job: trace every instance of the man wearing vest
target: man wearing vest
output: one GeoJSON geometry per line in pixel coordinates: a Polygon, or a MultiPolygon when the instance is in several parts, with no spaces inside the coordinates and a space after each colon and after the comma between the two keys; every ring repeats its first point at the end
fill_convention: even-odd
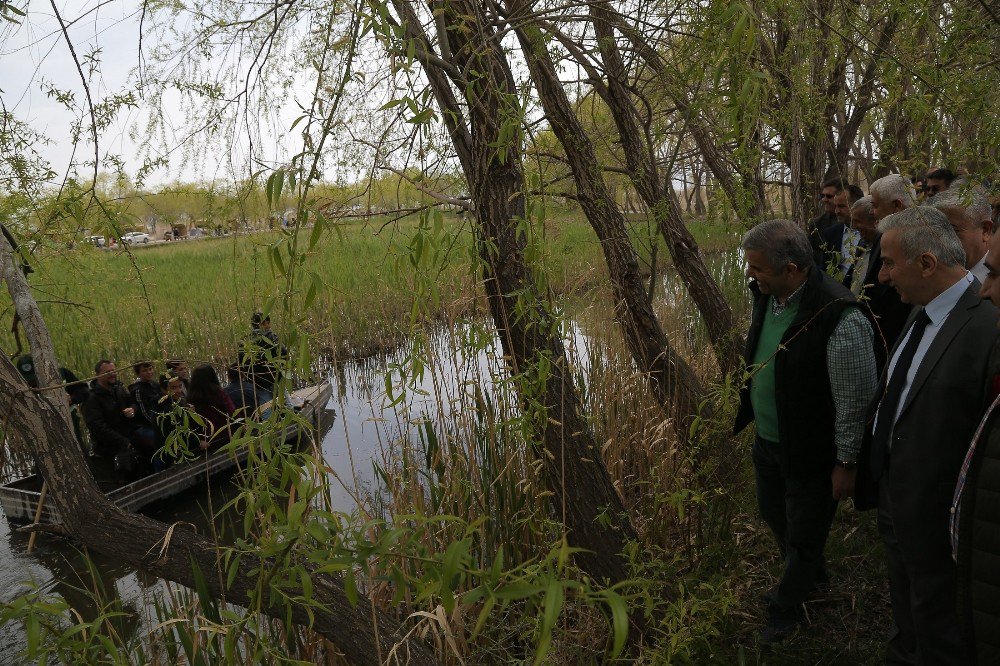
{"type": "Polygon", "coordinates": [[[986,407],[988,377],[987,360],[998,336],[996,307],[979,297],[979,284],[966,268],[963,246],[944,213],[928,206],[917,206],[889,215],[879,223],[882,253],[881,281],[891,283],[905,303],[917,305],[892,353],[876,400],[872,406],[874,421],[870,434],[870,470],[878,485],[878,523],[886,553],[894,630],[887,647],[886,663],[940,665],[969,663],[966,642],[961,635],[956,607],[956,574],[949,536],[949,517],[956,481],[970,441],[986,407]]]}
{"type": "Polygon", "coordinates": [[[850,290],[815,267],[809,237],[795,223],[785,220],[770,220],[750,229],[742,240],[754,303],[745,356],[749,377],[741,392],[741,402],[734,429],[737,433],[756,420],[756,439],[752,450],[759,512],[775,535],[784,566],[779,585],[768,594],[768,621],[760,637],[763,644],[778,642],[792,634],[803,619],[802,604],[811,592],[828,582],[823,552],[838,501],[852,494],[857,456],[864,427],[864,413],[877,385],[871,325],[850,290]]]}

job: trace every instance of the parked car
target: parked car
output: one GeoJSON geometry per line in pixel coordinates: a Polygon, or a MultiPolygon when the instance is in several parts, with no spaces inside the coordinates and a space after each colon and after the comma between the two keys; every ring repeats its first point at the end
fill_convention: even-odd
{"type": "Polygon", "coordinates": [[[95,235],[84,238],[84,242],[93,245],[97,247],[106,247],[105,239],[103,236],[95,235]]]}
{"type": "Polygon", "coordinates": [[[147,234],[142,232],[128,232],[122,236],[122,242],[125,244],[139,244],[137,243],[145,244],[149,243],[151,237],[147,234]]]}

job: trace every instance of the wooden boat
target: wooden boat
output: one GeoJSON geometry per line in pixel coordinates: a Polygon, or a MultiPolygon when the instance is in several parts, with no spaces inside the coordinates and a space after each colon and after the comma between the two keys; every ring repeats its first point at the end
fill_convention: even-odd
{"type": "MultiPolygon", "coordinates": [[[[204,481],[208,477],[232,468],[246,460],[249,452],[245,447],[235,451],[221,450],[210,455],[205,459],[174,465],[165,470],[123,485],[98,481],[111,501],[127,511],[135,512],[155,501],[171,497],[204,481]]],[[[0,506],[10,522],[23,523],[34,523],[41,494],[41,478],[37,475],[31,475],[0,486],[0,506]]],[[[291,391],[287,402],[297,409],[299,417],[309,426],[293,424],[286,428],[284,435],[286,441],[299,437],[305,428],[319,431],[320,417],[331,397],[332,385],[328,382],[291,391]]],[[[38,523],[55,524],[62,522],[57,509],[50,500],[42,508],[38,523]]]]}

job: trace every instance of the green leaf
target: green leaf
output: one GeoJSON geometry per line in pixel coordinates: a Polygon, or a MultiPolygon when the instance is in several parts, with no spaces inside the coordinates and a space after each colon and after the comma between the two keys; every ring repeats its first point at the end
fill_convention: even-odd
{"type": "Polygon", "coordinates": [[[611,657],[616,658],[621,654],[624,648],[628,633],[628,613],[627,606],[623,598],[613,591],[609,590],[604,592],[605,599],[612,613],[613,635],[614,638],[611,657]]]}

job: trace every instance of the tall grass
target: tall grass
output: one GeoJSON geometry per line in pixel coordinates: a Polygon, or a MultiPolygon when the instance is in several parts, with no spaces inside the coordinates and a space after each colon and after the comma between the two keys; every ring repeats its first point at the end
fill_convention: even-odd
{"type": "MultiPolygon", "coordinates": [[[[181,357],[222,363],[234,356],[238,340],[248,333],[250,314],[271,305],[276,330],[301,329],[317,352],[337,352],[338,356],[362,355],[397,345],[407,337],[421,293],[414,289],[414,271],[408,263],[415,241],[428,233],[424,220],[379,221],[345,222],[321,238],[313,250],[294,260],[300,275],[288,309],[296,321],[285,321],[276,303],[286,285],[274,269],[274,260],[290,262],[287,239],[278,232],[166,243],[158,246],[108,251],[85,245],[58,251],[44,247],[31,259],[35,273],[29,277],[63,365],[85,376],[98,359],[108,357],[124,365],[143,358],[181,357]]],[[[546,237],[539,264],[555,293],[577,293],[605,277],[598,241],[589,225],[577,215],[565,213],[547,221],[538,232],[546,237]]],[[[432,276],[441,298],[433,307],[436,317],[467,312],[474,307],[476,278],[469,271],[472,236],[468,221],[449,215],[441,217],[439,271],[432,276]]],[[[731,232],[700,224],[696,231],[715,249],[731,241],[731,232]]],[[[0,334],[0,346],[11,355],[18,347],[6,326],[0,334]]],[[[0,311],[10,317],[11,305],[5,291],[0,296],[0,311]]],[[[641,225],[635,225],[636,238],[642,235],[641,225]]]]}

